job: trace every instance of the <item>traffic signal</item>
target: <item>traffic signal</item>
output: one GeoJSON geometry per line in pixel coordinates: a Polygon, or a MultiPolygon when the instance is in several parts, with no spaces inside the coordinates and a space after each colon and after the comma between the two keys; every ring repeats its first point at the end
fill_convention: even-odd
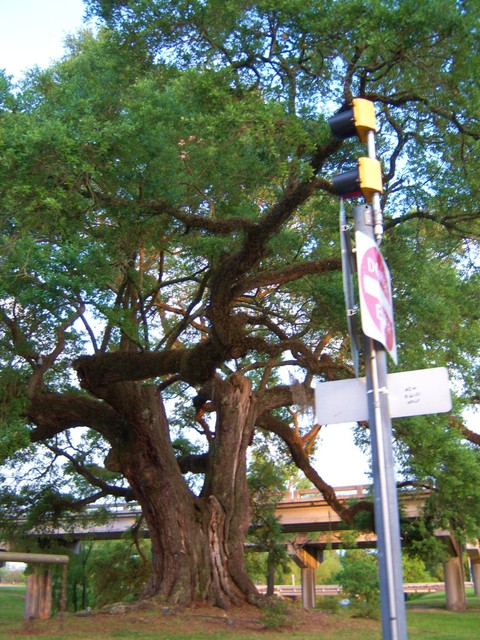
{"type": "Polygon", "coordinates": [[[366,157],[359,157],[357,168],[335,176],[332,179],[333,186],[336,194],[345,198],[350,198],[363,195],[368,204],[372,202],[373,193],[383,193],[382,175],[380,163],[378,160],[366,157]]]}
{"type": "Polygon", "coordinates": [[[333,136],[341,141],[357,135],[363,143],[367,143],[368,131],[377,132],[374,103],[368,100],[356,97],[353,101],[353,107],[346,110],[341,111],[328,120],[333,136]]]}
{"type": "Polygon", "coordinates": [[[377,130],[374,103],[368,100],[360,98],[354,98],[351,108],[339,112],[328,121],[334,137],[341,140],[357,135],[363,143],[368,143],[369,157],[360,157],[357,162],[357,168],[342,174],[333,177],[332,182],[336,194],[345,198],[349,198],[362,195],[369,204],[375,195],[383,193],[381,167],[379,161],[375,159],[374,142],[374,135],[377,130]]]}

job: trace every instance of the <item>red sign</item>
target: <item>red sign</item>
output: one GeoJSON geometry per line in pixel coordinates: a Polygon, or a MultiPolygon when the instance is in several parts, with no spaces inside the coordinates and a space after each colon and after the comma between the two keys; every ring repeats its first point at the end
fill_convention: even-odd
{"type": "Polygon", "coordinates": [[[389,271],[381,253],[374,240],[362,232],[357,231],[355,236],[356,242],[356,249],[362,329],[365,334],[381,343],[396,363],[397,359],[393,307],[390,277],[389,271]]]}

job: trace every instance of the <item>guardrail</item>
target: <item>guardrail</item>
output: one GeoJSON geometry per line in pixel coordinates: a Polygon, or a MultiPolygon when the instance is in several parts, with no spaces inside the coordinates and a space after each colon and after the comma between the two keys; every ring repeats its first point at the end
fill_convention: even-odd
{"type": "MultiPolygon", "coordinates": [[[[403,587],[404,593],[430,593],[445,592],[445,582],[434,582],[432,583],[404,583],[403,587]]],[[[284,597],[297,598],[301,597],[301,585],[275,585],[274,590],[274,594],[284,597]]],[[[317,596],[333,596],[342,594],[342,587],[339,585],[316,585],[315,590],[317,596]]],[[[266,593],[267,587],[264,585],[257,585],[257,588],[260,593],[266,593]]],[[[465,588],[473,588],[473,582],[465,582],[465,588]]]]}
{"type": "MultiPolygon", "coordinates": [[[[338,499],[343,499],[372,497],[373,485],[348,485],[333,488],[338,499]]],[[[323,496],[321,492],[315,488],[297,490],[293,489],[287,492],[284,496],[281,502],[316,500],[324,500],[323,496]]],[[[400,497],[410,497],[413,495],[425,495],[431,492],[426,489],[411,489],[403,489],[399,494],[400,497]]]]}
{"type": "MultiPolygon", "coordinates": [[[[364,498],[372,489],[371,485],[347,485],[349,486],[336,487],[334,490],[338,498],[364,498]]],[[[284,495],[283,501],[291,501],[314,500],[323,499],[322,493],[316,489],[311,488],[309,489],[291,490],[284,495]]]]}
{"type": "MultiPolygon", "coordinates": [[[[314,488],[309,489],[291,490],[286,492],[280,502],[302,501],[315,500],[324,500],[323,495],[320,491],[314,488]]],[[[87,511],[91,510],[93,511],[102,507],[113,513],[118,512],[135,513],[141,509],[137,502],[133,501],[127,503],[115,501],[117,502],[105,502],[101,504],[90,505],[86,507],[87,511]]],[[[349,485],[334,488],[337,497],[346,499],[355,497],[362,498],[372,493],[372,485],[349,485]]]]}
{"type": "MultiPolygon", "coordinates": [[[[140,512],[140,506],[137,502],[133,501],[127,503],[116,501],[114,502],[107,502],[90,505],[86,507],[87,512],[103,508],[114,514],[136,514],[140,512]]],[[[285,493],[280,503],[316,501],[324,501],[323,494],[315,488],[297,490],[293,489],[285,493]]],[[[356,498],[360,499],[368,496],[372,497],[372,485],[348,485],[333,488],[338,499],[343,499],[356,498]]],[[[429,492],[425,490],[412,490],[408,491],[403,491],[400,496],[409,497],[416,494],[425,494],[429,492]]]]}

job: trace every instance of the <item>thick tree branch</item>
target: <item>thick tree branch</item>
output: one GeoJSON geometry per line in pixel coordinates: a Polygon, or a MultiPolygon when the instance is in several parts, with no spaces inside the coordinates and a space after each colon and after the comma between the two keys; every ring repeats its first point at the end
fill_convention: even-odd
{"type": "Polygon", "coordinates": [[[268,241],[294,214],[298,207],[306,202],[324,182],[314,178],[306,182],[300,182],[292,180],[282,196],[260,220],[254,229],[247,230],[242,247],[239,251],[224,258],[212,274],[211,283],[211,295],[208,316],[212,324],[212,339],[218,351],[229,351],[232,357],[238,357],[244,353],[244,349],[239,348],[239,337],[237,329],[232,319],[230,311],[236,297],[236,287],[239,281],[252,269],[258,264],[265,253],[268,241]]]}
{"type": "MultiPolygon", "coordinates": [[[[193,214],[187,213],[179,207],[175,207],[159,199],[140,199],[136,201],[136,206],[142,209],[145,213],[153,216],[160,215],[166,215],[183,223],[187,230],[194,229],[207,231],[215,235],[229,235],[235,232],[243,231],[255,228],[256,223],[251,220],[242,217],[220,220],[193,214]]],[[[110,196],[104,193],[96,193],[98,200],[107,206],[112,206],[130,209],[132,204],[131,200],[117,196],[110,196]]]]}
{"type": "Polygon", "coordinates": [[[32,398],[26,411],[26,416],[36,427],[31,434],[31,442],[37,442],[50,438],[70,428],[79,427],[89,427],[98,432],[111,442],[121,438],[127,433],[127,424],[117,412],[104,403],[84,395],[69,393],[62,394],[50,393],[36,395],[32,398]]]}
{"type": "Polygon", "coordinates": [[[188,454],[177,458],[178,464],[182,473],[184,474],[189,472],[195,474],[202,474],[206,473],[208,466],[209,454],[188,454]]]}
{"type": "Polygon", "coordinates": [[[93,504],[109,495],[103,491],[99,491],[99,492],[78,500],[66,498],[57,498],[52,502],[51,506],[55,515],[57,518],[67,511],[79,511],[91,504],[93,504]]]}
{"type": "Polygon", "coordinates": [[[256,274],[251,277],[247,277],[239,282],[239,283],[234,289],[234,295],[237,296],[254,289],[274,285],[279,285],[294,281],[306,275],[313,274],[317,274],[341,270],[341,258],[326,258],[319,260],[295,264],[285,268],[256,274]]]}
{"type": "Polygon", "coordinates": [[[125,381],[145,380],[167,375],[179,374],[188,383],[193,385],[201,384],[210,378],[228,353],[221,351],[208,339],[189,349],[176,348],[158,353],[142,352],[112,352],[90,356],[82,356],[73,362],[73,366],[78,374],[82,387],[89,390],[93,393],[114,383],[125,381]]]}

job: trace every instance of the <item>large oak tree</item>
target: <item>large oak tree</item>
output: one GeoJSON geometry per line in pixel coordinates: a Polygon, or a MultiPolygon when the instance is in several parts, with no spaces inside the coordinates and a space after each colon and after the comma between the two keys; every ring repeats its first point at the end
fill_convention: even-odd
{"type": "MultiPolygon", "coordinates": [[[[384,169],[385,251],[394,276],[401,369],[438,364],[450,366],[458,391],[457,419],[398,422],[398,455],[407,481],[429,482],[452,526],[465,535],[478,535],[478,453],[463,439],[476,437],[461,423],[462,407],[476,398],[478,219],[479,84],[471,72],[478,58],[477,9],[471,2],[322,1],[268,0],[261,2],[90,0],[88,9],[104,22],[96,35],[86,32],[70,38],[65,58],[45,71],[32,71],[15,91],[2,79],[0,125],[1,272],[2,454],[37,474],[35,488],[25,482],[3,492],[14,513],[31,503],[33,514],[52,520],[68,509],[113,495],[139,501],[152,540],[153,570],[147,593],[188,605],[198,597],[223,606],[257,598],[245,569],[243,540],[251,518],[246,461],[259,429],[280,441],[298,466],[345,520],[351,521],[357,509],[344,506],[310,459],[319,427],[299,416],[312,402],[312,383],[352,376],[343,306],[336,201],[330,176],[350,167],[362,147],[333,140],[326,119],[357,95],[375,102],[380,129],[377,138],[384,169]],[[66,460],[67,487],[51,479],[42,463],[58,476],[58,459],[66,460]],[[461,467],[471,474],[460,488],[445,478],[461,467]],[[471,505],[460,518],[453,503],[468,494],[471,505]],[[34,443],[42,443],[47,453],[40,457],[34,443]]],[[[433,500],[431,518],[440,511],[433,500]]]]}

